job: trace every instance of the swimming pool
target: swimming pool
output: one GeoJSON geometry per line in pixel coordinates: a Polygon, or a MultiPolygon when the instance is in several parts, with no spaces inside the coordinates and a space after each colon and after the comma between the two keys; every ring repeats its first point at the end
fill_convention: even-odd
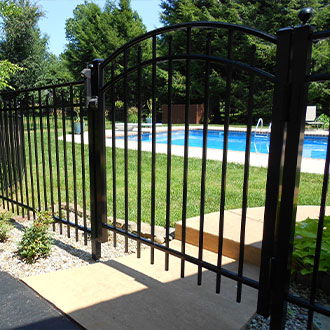
{"type": "MultiPolygon", "coordinates": [[[[318,159],[325,159],[327,146],[327,136],[316,136],[305,136],[303,151],[303,157],[318,159]]],[[[252,133],[251,142],[251,152],[264,153],[269,153],[269,134],[259,134],[252,133]]],[[[234,151],[245,151],[246,136],[246,132],[230,131],[228,139],[228,149],[234,151]]],[[[208,135],[208,142],[207,147],[214,149],[223,149],[223,144],[224,132],[216,130],[209,130],[208,135]]],[[[189,146],[194,147],[203,147],[203,129],[195,129],[189,131],[189,146]]],[[[184,130],[172,131],[172,145],[177,145],[184,146],[184,130]]],[[[167,144],[167,132],[164,132],[156,134],[156,143],[167,144]]],[[[142,142],[152,142],[152,133],[144,133],[142,136],[142,142]]],[[[130,140],[137,140],[137,135],[128,136],[130,140]]]]}

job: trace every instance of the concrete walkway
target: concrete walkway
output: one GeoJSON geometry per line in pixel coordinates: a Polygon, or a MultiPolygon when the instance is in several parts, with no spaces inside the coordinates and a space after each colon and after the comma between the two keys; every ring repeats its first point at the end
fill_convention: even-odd
{"type": "Polygon", "coordinates": [[[10,275],[4,272],[0,272],[0,281],[1,285],[0,290],[0,329],[4,330],[9,329],[21,329],[42,330],[46,329],[63,330],[67,330],[82,329],[77,324],[65,316],[51,304],[43,299],[35,292],[22,282],[17,280],[10,275]]]}
{"type": "MultiPolygon", "coordinates": [[[[256,311],[257,290],[243,286],[242,304],[236,303],[236,282],[232,280],[222,277],[221,295],[215,293],[216,275],[208,271],[203,271],[203,282],[201,286],[197,286],[197,267],[186,262],[185,279],[180,279],[180,268],[181,260],[170,256],[170,270],[166,272],[164,268],[164,253],[155,249],[155,265],[150,265],[150,248],[142,250],[142,259],[137,259],[136,254],[123,257],[104,263],[100,263],[78,268],[25,278],[25,282],[44,297],[86,328],[96,330],[100,329],[115,330],[123,329],[166,330],[173,329],[192,330],[196,329],[233,330],[242,329],[256,311]]],[[[259,268],[247,264],[243,274],[255,279],[259,276],[259,268]]],[[[238,264],[231,259],[224,257],[223,262],[226,268],[236,272],[238,264]]],[[[216,264],[217,255],[205,250],[204,259],[216,264]]],[[[187,244],[187,253],[197,256],[197,248],[187,244]]],[[[171,247],[180,251],[181,242],[173,241],[171,247]]]]}

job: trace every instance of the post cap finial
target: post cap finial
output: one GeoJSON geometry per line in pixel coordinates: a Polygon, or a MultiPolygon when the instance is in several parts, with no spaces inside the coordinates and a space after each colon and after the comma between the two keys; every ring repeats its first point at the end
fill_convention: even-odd
{"type": "Polygon", "coordinates": [[[301,9],[298,15],[298,17],[302,22],[302,24],[306,24],[309,21],[313,14],[313,9],[309,7],[301,9]]]}

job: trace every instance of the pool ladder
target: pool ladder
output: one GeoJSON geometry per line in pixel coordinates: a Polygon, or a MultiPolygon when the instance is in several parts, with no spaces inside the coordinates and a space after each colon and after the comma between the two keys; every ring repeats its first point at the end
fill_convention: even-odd
{"type": "MultiPolygon", "coordinates": [[[[260,128],[260,132],[262,133],[263,125],[263,119],[261,118],[259,118],[255,129],[255,137],[257,136],[258,132],[258,128],[260,128]]],[[[261,136],[262,136],[262,134],[258,134],[261,136]]]]}
{"type": "MultiPolygon", "coordinates": [[[[270,136],[271,128],[271,122],[270,125],[267,132],[266,131],[266,135],[264,134],[263,129],[263,119],[261,118],[259,118],[255,129],[255,133],[253,138],[253,142],[254,148],[256,153],[258,153],[258,147],[255,139],[259,136],[264,138],[270,136]],[[259,129],[259,135],[258,132],[258,127],[259,129]]],[[[269,143],[267,146],[267,150],[269,153],[269,143]]]]}

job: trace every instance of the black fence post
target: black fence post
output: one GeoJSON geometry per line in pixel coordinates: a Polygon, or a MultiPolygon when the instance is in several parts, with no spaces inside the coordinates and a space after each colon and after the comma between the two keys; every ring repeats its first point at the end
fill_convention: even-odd
{"type": "Polygon", "coordinates": [[[305,78],[310,70],[312,42],[311,37],[312,31],[312,27],[308,25],[301,25],[293,29],[291,39],[291,47],[289,67],[289,84],[288,89],[289,93],[288,104],[286,108],[286,115],[287,119],[285,124],[284,133],[285,148],[284,151],[284,159],[281,184],[279,188],[279,211],[276,218],[274,240],[274,256],[272,264],[271,313],[271,318],[270,329],[284,329],[287,310],[287,297],[289,289],[295,225],[299,187],[304,134],[308,84],[305,78]]]}
{"type": "Polygon", "coordinates": [[[88,103],[88,130],[89,152],[90,176],[90,200],[91,222],[92,256],[95,261],[101,257],[101,243],[107,241],[108,237],[108,233],[102,224],[107,222],[106,186],[106,163],[105,140],[105,118],[104,97],[100,92],[103,82],[103,70],[99,69],[103,60],[99,59],[94,59],[89,69],[82,70],[86,80],[86,103],[88,103]]]}

